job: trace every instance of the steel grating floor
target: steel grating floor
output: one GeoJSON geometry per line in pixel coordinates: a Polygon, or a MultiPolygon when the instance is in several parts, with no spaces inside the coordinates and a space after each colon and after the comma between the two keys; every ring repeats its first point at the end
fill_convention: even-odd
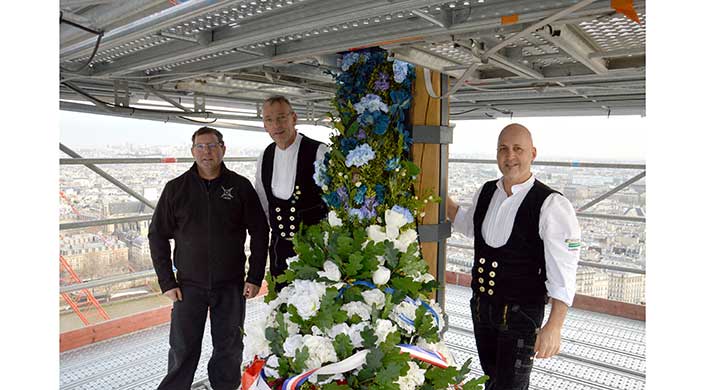
{"type": "MultiPolygon", "coordinates": [[[[645,326],[644,322],[571,308],[563,330],[562,350],[559,356],[546,360],[537,360],[532,374],[531,390],[640,390],[645,388],[646,367],[645,326]]],[[[154,390],[166,372],[169,325],[165,324],[159,326],[66,352],[60,354],[60,388],[64,390],[154,390]]],[[[454,353],[457,361],[463,361],[471,356],[474,375],[481,375],[468,307],[471,291],[467,288],[450,285],[446,289],[446,307],[449,317],[449,329],[445,336],[446,342],[454,353]]],[[[209,326],[207,322],[203,345],[203,352],[195,378],[193,389],[208,389],[206,365],[212,351],[209,326]]],[[[264,315],[264,304],[261,297],[247,302],[247,322],[264,315]]]]}

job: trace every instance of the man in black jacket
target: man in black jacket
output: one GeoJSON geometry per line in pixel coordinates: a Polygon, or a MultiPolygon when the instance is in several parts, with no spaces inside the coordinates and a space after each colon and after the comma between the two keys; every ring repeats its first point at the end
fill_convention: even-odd
{"type": "Polygon", "coordinates": [[[228,169],[222,161],[225,151],[222,133],[212,128],[202,127],[192,135],[192,154],[196,162],[187,172],[167,183],[161,195],[152,219],[148,236],[153,263],[162,292],[174,302],[171,321],[168,373],[157,389],[190,389],[201,353],[201,344],[207,315],[210,310],[211,332],[213,351],[208,367],[209,380],[214,390],[233,389],[239,384],[243,345],[241,332],[245,316],[245,299],[256,297],[263,279],[268,245],[268,224],[252,184],[247,179],[228,169]],[[245,280],[245,257],[244,246],[247,231],[250,237],[249,269],[245,280]],[[170,238],[175,241],[174,260],[175,276],[172,268],[170,238]]]}

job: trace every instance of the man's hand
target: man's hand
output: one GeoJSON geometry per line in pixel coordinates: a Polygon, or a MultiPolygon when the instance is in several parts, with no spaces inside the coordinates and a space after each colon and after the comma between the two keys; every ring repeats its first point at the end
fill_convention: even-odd
{"type": "Polygon", "coordinates": [[[164,295],[171,299],[174,302],[178,301],[182,301],[182,295],[181,291],[179,287],[177,287],[164,292],[164,295]]]}
{"type": "Polygon", "coordinates": [[[548,323],[543,327],[542,327],[538,333],[534,349],[536,353],[535,357],[540,359],[552,357],[560,351],[561,337],[561,327],[552,326],[548,323]]]}
{"type": "Polygon", "coordinates": [[[254,284],[246,282],[244,288],[243,295],[248,299],[256,297],[260,289],[260,287],[254,284]]]}
{"type": "Polygon", "coordinates": [[[459,206],[453,199],[448,196],[446,198],[446,215],[448,219],[452,222],[454,222],[459,206]]]}

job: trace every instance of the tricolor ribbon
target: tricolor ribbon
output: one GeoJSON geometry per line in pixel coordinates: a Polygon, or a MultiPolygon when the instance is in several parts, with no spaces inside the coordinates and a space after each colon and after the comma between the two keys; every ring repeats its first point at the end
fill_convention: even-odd
{"type": "Polygon", "coordinates": [[[441,368],[447,368],[449,365],[447,358],[443,355],[441,353],[425,349],[414,345],[406,344],[397,345],[400,349],[402,353],[409,353],[411,357],[441,368]]]}
{"type": "Polygon", "coordinates": [[[362,366],[365,362],[369,350],[362,350],[351,356],[339,362],[329,364],[325,366],[307,371],[303,373],[287,379],[282,386],[282,390],[294,390],[299,388],[309,377],[315,373],[317,375],[330,375],[341,374],[353,370],[362,366]]]}

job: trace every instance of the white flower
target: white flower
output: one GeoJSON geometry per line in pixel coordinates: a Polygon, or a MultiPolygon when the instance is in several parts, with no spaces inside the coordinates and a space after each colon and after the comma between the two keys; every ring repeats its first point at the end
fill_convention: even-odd
{"type": "Polygon", "coordinates": [[[367,234],[370,239],[376,243],[381,242],[382,242],[387,239],[386,233],[383,231],[381,226],[377,225],[370,225],[367,229],[367,234]]]}
{"type": "Polygon", "coordinates": [[[343,375],[339,373],[328,377],[329,378],[323,381],[319,381],[317,373],[313,373],[309,378],[308,380],[312,383],[314,384],[321,385],[327,384],[333,382],[334,380],[338,380],[345,379],[343,375]]]}
{"type": "Polygon", "coordinates": [[[377,346],[384,342],[389,334],[397,331],[398,330],[397,326],[390,321],[385,319],[378,319],[375,323],[375,334],[377,337],[377,346]]]}
{"type": "Polygon", "coordinates": [[[324,271],[318,271],[318,275],[323,278],[326,278],[334,282],[340,281],[341,273],[338,267],[330,260],[326,260],[323,265],[324,271]]]}
{"type": "Polygon", "coordinates": [[[245,333],[243,355],[243,362],[247,363],[251,362],[255,356],[263,357],[272,354],[269,343],[265,336],[265,332],[266,326],[264,317],[263,319],[250,322],[245,325],[245,333]]]}
{"type": "Polygon", "coordinates": [[[415,277],[414,275],[413,280],[416,282],[426,283],[435,280],[435,279],[431,274],[427,273],[421,274],[419,271],[415,277]]]}
{"type": "Polygon", "coordinates": [[[283,346],[284,352],[284,356],[294,358],[296,352],[303,344],[303,337],[300,333],[288,336],[285,341],[283,346]]]}
{"type": "Polygon", "coordinates": [[[399,327],[409,333],[413,333],[415,329],[413,324],[415,319],[415,312],[417,307],[418,306],[414,304],[407,301],[403,301],[397,305],[392,309],[392,313],[390,313],[389,318],[393,320],[399,327]]]}
{"type": "Polygon", "coordinates": [[[291,267],[292,264],[299,261],[299,259],[298,255],[295,255],[295,256],[287,258],[286,261],[288,267],[291,267]]]}
{"type": "Polygon", "coordinates": [[[398,383],[400,386],[400,390],[414,390],[418,386],[420,386],[424,383],[426,370],[420,369],[418,365],[414,362],[408,362],[409,370],[405,376],[399,378],[395,383],[398,383]]]}
{"type": "Polygon", "coordinates": [[[277,377],[279,376],[277,368],[279,367],[279,358],[275,355],[271,355],[267,360],[265,364],[264,369],[265,376],[272,377],[277,377]]]}
{"type": "Polygon", "coordinates": [[[365,302],[373,308],[380,309],[384,306],[385,302],[385,294],[381,290],[377,289],[373,289],[362,292],[362,295],[365,302]]]}
{"type": "Polygon", "coordinates": [[[373,277],[373,281],[377,286],[386,284],[389,280],[391,275],[391,271],[387,268],[383,266],[379,266],[375,272],[374,270],[373,277]]]}
{"type": "Polygon", "coordinates": [[[332,362],[337,362],[338,358],[331,340],[326,337],[311,335],[305,335],[303,338],[303,346],[308,348],[309,357],[306,361],[307,370],[321,367],[323,363],[332,362]]]}
{"type": "Polygon", "coordinates": [[[332,339],[336,339],[334,338],[339,334],[349,334],[350,332],[350,326],[346,323],[339,323],[334,325],[327,331],[327,335],[332,339]]]}
{"type": "Polygon", "coordinates": [[[398,239],[394,241],[394,247],[403,253],[405,253],[407,249],[412,243],[416,242],[417,234],[416,230],[412,228],[405,231],[399,235],[398,239]]]}
{"type": "Polygon", "coordinates": [[[361,332],[367,328],[371,323],[368,321],[364,321],[357,324],[350,326],[350,331],[349,335],[351,339],[352,343],[355,348],[361,348],[363,344],[363,340],[361,334],[361,332]]]}
{"type": "Polygon", "coordinates": [[[328,221],[331,227],[343,226],[342,225],[342,221],[341,219],[337,217],[337,215],[334,210],[330,210],[328,214],[328,221]]]}
{"type": "Polygon", "coordinates": [[[303,280],[297,279],[289,286],[293,286],[293,291],[291,291],[288,301],[288,304],[293,305],[297,310],[302,319],[307,320],[314,316],[318,311],[320,307],[320,303],[321,299],[325,293],[326,288],[325,284],[308,280],[303,280]]]}
{"type": "MultiPolygon", "coordinates": [[[[443,329],[445,325],[442,313],[443,311],[442,307],[436,302],[432,300],[429,304],[430,307],[436,312],[438,320],[437,326],[439,330],[443,329]]],[[[426,315],[432,315],[429,311],[426,315]]],[[[434,320],[435,322],[435,317],[434,320]]]]}
{"type": "Polygon", "coordinates": [[[285,325],[286,323],[287,329],[287,335],[291,335],[299,333],[300,329],[300,326],[291,320],[291,314],[287,312],[283,314],[284,320],[285,325]]]}
{"type": "Polygon", "coordinates": [[[392,227],[398,229],[408,223],[405,215],[393,210],[389,209],[385,211],[385,221],[387,228],[392,227]]]}
{"type": "Polygon", "coordinates": [[[352,316],[356,314],[364,321],[369,321],[371,314],[371,307],[365,303],[356,301],[354,302],[350,302],[346,304],[342,305],[341,309],[345,311],[348,315],[348,318],[352,318],[352,316]]]}
{"type": "Polygon", "coordinates": [[[321,336],[325,334],[315,325],[313,325],[311,329],[311,333],[314,335],[319,336],[321,336]]]}

